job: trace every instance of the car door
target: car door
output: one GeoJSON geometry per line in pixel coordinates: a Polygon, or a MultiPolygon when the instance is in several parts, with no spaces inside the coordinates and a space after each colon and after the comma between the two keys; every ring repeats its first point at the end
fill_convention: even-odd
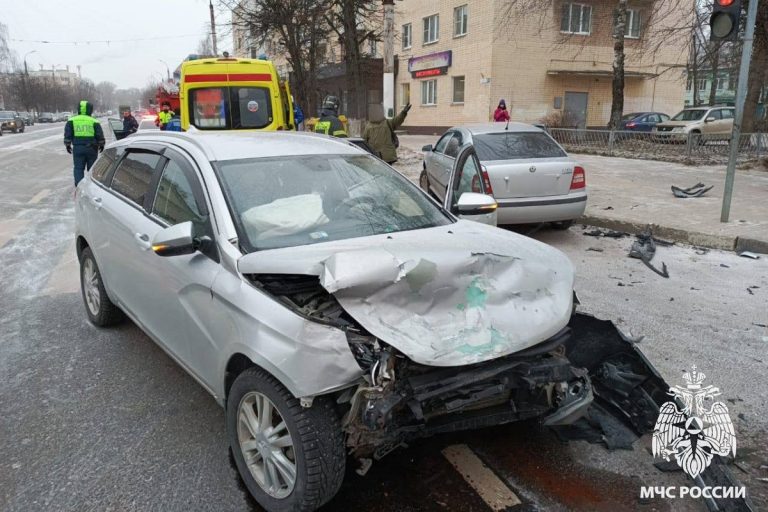
{"type": "Polygon", "coordinates": [[[438,176],[441,176],[445,171],[445,161],[443,155],[448,142],[452,136],[452,132],[446,132],[437,142],[432,150],[425,157],[425,164],[430,186],[435,194],[440,198],[444,197],[443,193],[438,185],[439,183],[438,176]]]}
{"type": "Polygon", "coordinates": [[[448,139],[443,152],[435,154],[436,170],[432,184],[438,189],[438,197],[444,198],[447,195],[451,173],[460,150],[463,144],[463,138],[461,133],[457,131],[452,131],[448,139]]]}
{"type": "Polygon", "coordinates": [[[151,241],[163,229],[188,221],[192,222],[194,236],[205,241],[199,250],[193,254],[164,257],[156,255],[152,250],[142,250],[140,256],[143,261],[144,280],[152,284],[140,291],[145,306],[141,321],[158,341],[181,360],[182,364],[212,388],[211,373],[205,371],[218,363],[215,335],[209,332],[201,319],[213,305],[211,291],[216,276],[221,269],[210,211],[196,164],[171,148],[163,153],[163,161],[147,208],[149,213],[141,224],[141,234],[151,241]]]}
{"type": "Polygon", "coordinates": [[[642,131],[647,132],[651,132],[660,121],[660,117],[656,114],[650,114],[645,116],[645,120],[643,124],[642,131]]]}
{"type": "Polygon", "coordinates": [[[711,134],[718,133],[719,129],[719,124],[722,122],[721,109],[711,109],[706,115],[702,128],[702,132],[707,134],[711,134]]]}
{"type": "Polygon", "coordinates": [[[108,121],[109,125],[112,130],[116,140],[120,140],[126,137],[129,134],[124,130],[124,126],[122,120],[114,118],[109,118],[108,121]]]}
{"type": "Polygon", "coordinates": [[[460,213],[458,207],[459,200],[463,194],[470,193],[488,195],[482,173],[482,167],[472,144],[465,144],[459,151],[452,167],[449,178],[448,185],[449,193],[444,197],[443,207],[458,217],[496,226],[497,222],[496,208],[468,215],[460,213]]]}
{"type": "Polygon", "coordinates": [[[718,133],[730,134],[733,129],[734,119],[734,110],[732,109],[725,108],[721,110],[721,116],[722,120],[718,122],[719,126],[718,133]]]}
{"type": "Polygon", "coordinates": [[[110,188],[111,192],[101,195],[99,223],[92,226],[92,231],[99,231],[96,253],[102,255],[97,261],[106,281],[123,309],[140,324],[151,304],[146,303],[146,291],[156,286],[145,273],[146,255],[152,241],[145,232],[147,219],[146,205],[150,195],[151,185],[163,161],[160,152],[162,148],[155,145],[129,147],[117,166],[111,179],[110,188]]]}

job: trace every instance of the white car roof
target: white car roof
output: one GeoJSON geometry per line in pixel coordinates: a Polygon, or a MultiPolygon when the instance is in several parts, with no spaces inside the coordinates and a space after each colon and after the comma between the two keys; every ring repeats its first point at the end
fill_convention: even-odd
{"type": "Polygon", "coordinates": [[[216,161],[301,155],[340,154],[368,154],[342,139],[306,132],[270,132],[242,131],[208,132],[195,130],[187,132],[144,131],[123,140],[128,144],[138,142],[154,142],[182,140],[193,144],[203,151],[210,161],[216,161]]]}
{"type": "Polygon", "coordinates": [[[464,129],[473,134],[497,133],[512,132],[539,132],[543,131],[542,129],[530,124],[518,122],[509,122],[508,127],[506,122],[494,122],[492,123],[482,123],[461,125],[453,128],[456,129],[464,129]]]}

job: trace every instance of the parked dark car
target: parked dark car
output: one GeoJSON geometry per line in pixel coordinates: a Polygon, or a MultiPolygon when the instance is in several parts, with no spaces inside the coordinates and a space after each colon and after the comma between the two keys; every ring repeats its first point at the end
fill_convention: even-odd
{"type": "Polygon", "coordinates": [[[23,120],[26,126],[33,126],[35,123],[36,118],[34,113],[30,112],[19,112],[19,114],[23,120]]]}
{"type": "Polygon", "coordinates": [[[52,123],[55,121],[55,117],[53,113],[47,112],[42,112],[38,117],[38,122],[41,123],[52,123]]]}
{"type": "Polygon", "coordinates": [[[24,120],[22,118],[16,111],[0,111],[0,132],[4,131],[12,131],[13,133],[24,132],[25,126],[24,120]]]}
{"type": "Polygon", "coordinates": [[[654,130],[655,126],[659,123],[668,121],[670,117],[665,114],[657,112],[637,112],[624,115],[621,122],[621,130],[645,132],[650,132],[654,130]]]}

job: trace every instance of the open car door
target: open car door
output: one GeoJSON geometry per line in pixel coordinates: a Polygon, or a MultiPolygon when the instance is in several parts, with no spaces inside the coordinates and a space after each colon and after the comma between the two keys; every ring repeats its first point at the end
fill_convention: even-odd
{"type": "Polygon", "coordinates": [[[284,118],[287,125],[287,129],[292,130],[297,129],[294,116],[294,111],[292,98],[289,84],[287,80],[285,80],[280,83],[281,102],[283,106],[284,118]]]}
{"type": "Polygon", "coordinates": [[[116,140],[120,140],[126,137],[129,133],[123,129],[123,123],[121,119],[109,118],[108,120],[110,127],[112,130],[116,140]]]}
{"type": "Polygon", "coordinates": [[[445,196],[443,199],[445,208],[458,217],[479,222],[493,226],[497,226],[497,202],[489,192],[488,187],[483,178],[482,168],[474,148],[471,144],[466,144],[461,148],[451,171],[445,196]]]}

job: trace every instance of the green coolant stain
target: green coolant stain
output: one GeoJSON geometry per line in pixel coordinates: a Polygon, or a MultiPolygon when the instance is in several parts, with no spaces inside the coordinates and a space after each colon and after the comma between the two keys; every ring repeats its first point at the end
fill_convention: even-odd
{"type": "Polygon", "coordinates": [[[480,308],[484,307],[487,299],[487,291],[480,286],[481,277],[476,277],[469,286],[466,291],[466,301],[467,307],[476,307],[480,308]]]}
{"type": "Polygon", "coordinates": [[[507,340],[496,328],[490,327],[491,338],[489,342],[481,345],[470,345],[466,344],[457,348],[457,351],[466,355],[482,355],[492,353],[496,346],[505,344],[507,340]]]}

